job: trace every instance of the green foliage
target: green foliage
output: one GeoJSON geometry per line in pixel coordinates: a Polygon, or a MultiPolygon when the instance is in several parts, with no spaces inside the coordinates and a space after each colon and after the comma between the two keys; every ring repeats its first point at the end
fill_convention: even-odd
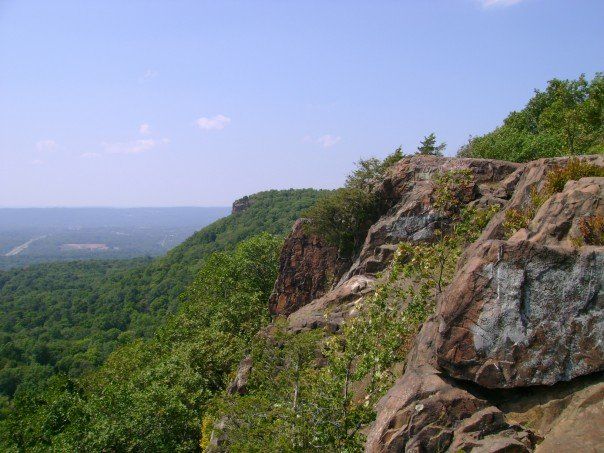
{"type": "Polygon", "coordinates": [[[523,207],[510,209],[506,211],[503,225],[505,238],[509,238],[519,230],[527,227],[535,215],[539,207],[548,199],[556,193],[562,192],[567,182],[578,180],[584,177],[600,177],[604,176],[604,167],[593,164],[579,158],[571,157],[565,164],[559,165],[548,171],[544,185],[539,191],[534,187],[532,188],[530,201],[523,207]]]}
{"type": "Polygon", "coordinates": [[[604,216],[597,215],[580,218],[578,226],[579,230],[579,234],[573,241],[575,246],[591,245],[598,246],[604,246],[604,216]]]}
{"type": "Polygon", "coordinates": [[[124,261],[84,261],[36,265],[25,269],[0,272],[0,395],[11,397],[19,387],[34,388],[54,373],[64,373],[73,378],[97,368],[116,347],[140,337],[148,338],[181,303],[179,296],[187,287],[199,271],[205,258],[216,250],[231,250],[238,243],[263,231],[278,235],[285,235],[303,210],[315,203],[326,192],[309,189],[293,190],[263,192],[249,197],[252,203],[245,211],[221,219],[199,231],[164,257],[153,260],[143,259],[124,261]]]}
{"type": "Polygon", "coordinates": [[[546,180],[546,184],[543,190],[543,194],[548,198],[552,195],[563,191],[564,187],[568,181],[575,181],[585,177],[604,177],[604,167],[599,166],[577,158],[569,158],[566,164],[558,166],[547,173],[546,180]]]}
{"type": "Polygon", "coordinates": [[[375,158],[361,159],[356,163],[357,168],[347,177],[345,187],[352,189],[359,189],[370,193],[382,179],[386,171],[404,157],[401,146],[383,160],[375,158]]]}
{"type": "Polygon", "coordinates": [[[577,80],[551,80],[544,91],[536,90],[534,95],[523,110],[511,113],[504,121],[503,125],[488,134],[473,138],[459,150],[458,155],[466,157],[480,157],[523,162],[543,157],[550,157],[566,155],[595,154],[604,153],[604,75],[599,73],[589,82],[583,75],[577,80]]]}
{"type": "Polygon", "coordinates": [[[320,198],[316,204],[303,214],[312,221],[306,227],[308,232],[320,236],[330,244],[336,246],[343,258],[351,258],[358,250],[362,243],[369,228],[377,219],[384,209],[380,198],[376,195],[374,190],[390,167],[404,157],[400,147],[382,161],[375,158],[358,161],[356,169],[346,178],[346,186],[333,192],[327,196],[320,198]]]}
{"type": "Polygon", "coordinates": [[[172,317],[153,339],[135,341],[114,351],[100,369],[79,379],[55,376],[44,389],[18,391],[13,401],[11,410],[0,424],[1,449],[76,451],[196,451],[204,408],[215,394],[224,388],[229,374],[241,358],[245,347],[256,331],[269,321],[266,303],[276,277],[282,240],[266,233],[243,242],[232,251],[217,252],[204,262],[196,279],[187,291],[186,300],[176,316],[172,317]]]}
{"type": "Polygon", "coordinates": [[[365,237],[367,231],[379,216],[380,212],[376,195],[358,188],[346,188],[338,189],[328,196],[323,198],[314,206],[305,213],[305,217],[311,218],[311,222],[307,226],[309,232],[319,235],[328,243],[338,247],[341,256],[348,259],[357,251],[365,237]]]}
{"type": "Polygon", "coordinates": [[[446,147],[446,143],[442,143],[437,145],[436,137],[434,133],[430,133],[429,135],[424,137],[419,146],[416,155],[442,156],[444,151],[446,147]]]}
{"type": "Polygon", "coordinates": [[[471,200],[475,183],[474,182],[471,170],[454,170],[439,174],[435,178],[435,197],[434,206],[444,214],[458,213],[463,203],[471,200]]]}

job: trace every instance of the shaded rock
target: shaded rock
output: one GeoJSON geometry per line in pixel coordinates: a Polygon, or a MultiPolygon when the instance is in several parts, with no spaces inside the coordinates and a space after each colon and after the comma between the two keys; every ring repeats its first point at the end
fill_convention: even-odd
{"type": "Polygon", "coordinates": [[[334,289],[321,298],[315,300],[293,313],[288,318],[288,325],[290,330],[295,332],[320,328],[326,328],[335,333],[341,326],[346,319],[355,314],[355,304],[359,302],[365,296],[373,292],[375,279],[365,276],[354,276],[343,284],[334,289]]]}
{"type": "Polygon", "coordinates": [[[287,237],[281,252],[278,277],[269,301],[269,309],[272,315],[287,315],[326,293],[340,275],[345,264],[338,256],[337,248],[326,244],[318,237],[314,235],[307,235],[304,230],[304,224],[309,220],[301,219],[294,224],[291,234],[287,237]]]}
{"type": "Polygon", "coordinates": [[[505,392],[496,396],[498,406],[506,415],[508,419],[531,428],[545,440],[536,447],[536,452],[548,452],[552,451],[567,452],[575,451],[580,445],[580,451],[593,452],[604,451],[604,372],[567,382],[559,383],[553,386],[534,387],[505,392]]]}
{"type": "Polygon", "coordinates": [[[243,395],[247,393],[247,385],[252,368],[252,360],[251,356],[246,356],[239,364],[236,373],[235,377],[227,389],[227,394],[233,394],[237,393],[243,395]]]}

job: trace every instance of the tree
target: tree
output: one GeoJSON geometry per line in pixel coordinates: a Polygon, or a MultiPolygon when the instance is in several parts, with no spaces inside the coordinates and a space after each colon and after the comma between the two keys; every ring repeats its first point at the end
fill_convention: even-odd
{"type": "Polygon", "coordinates": [[[424,155],[441,156],[443,155],[443,151],[446,147],[446,143],[436,144],[436,137],[434,133],[430,133],[429,135],[424,137],[419,146],[416,155],[424,155]]]}
{"type": "Polygon", "coordinates": [[[596,154],[604,152],[604,74],[598,72],[590,82],[582,75],[576,80],[552,79],[543,92],[537,89],[523,110],[511,112],[501,125],[493,131],[484,135],[471,138],[458,152],[458,156],[499,159],[522,162],[544,157],[551,157],[567,155],[596,154]]]}

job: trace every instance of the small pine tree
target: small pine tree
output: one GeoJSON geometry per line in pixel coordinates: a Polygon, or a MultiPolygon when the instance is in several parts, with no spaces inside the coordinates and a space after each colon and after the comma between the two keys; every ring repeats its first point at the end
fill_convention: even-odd
{"type": "Polygon", "coordinates": [[[436,144],[436,137],[434,133],[432,133],[427,136],[421,141],[417,151],[416,155],[424,155],[441,156],[443,155],[443,151],[446,147],[446,143],[436,144]]]}

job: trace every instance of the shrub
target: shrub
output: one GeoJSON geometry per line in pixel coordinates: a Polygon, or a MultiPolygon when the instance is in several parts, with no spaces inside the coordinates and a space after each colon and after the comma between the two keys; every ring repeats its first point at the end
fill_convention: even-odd
{"type": "Polygon", "coordinates": [[[565,165],[561,165],[549,171],[546,177],[546,183],[543,190],[543,195],[551,196],[556,193],[562,192],[567,182],[573,180],[578,180],[584,177],[604,177],[604,167],[599,166],[577,158],[570,158],[565,165]]]}
{"type": "Polygon", "coordinates": [[[453,170],[442,173],[436,176],[435,181],[435,198],[434,205],[441,213],[446,214],[458,213],[462,205],[472,199],[468,196],[472,194],[474,183],[471,170],[463,170],[453,170]]]}
{"type": "Polygon", "coordinates": [[[380,212],[376,196],[361,189],[349,188],[342,188],[319,200],[316,205],[306,212],[305,216],[313,220],[305,226],[308,232],[320,236],[328,243],[337,247],[341,256],[345,258],[351,257],[359,248],[369,228],[379,216],[380,212]]]}
{"type": "Polygon", "coordinates": [[[579,232],[579,236],[572,239],[573,245],[578,246],[587,245],[604,246],[604,216],[599,215],[590,216],[581,218],[578,223],[579,232]]]}
{"type": "Polygon", "coordinates": [[[382,180],[387,169],[404,157],[400,147],[382,161],[373,158],[357,162],[357,168],[347,177],[345,186],[319,199],[315,205],[306,211],[303,216],[312,220],[305,227],[308,233],[315,234],[321,237],[328,243],[337,247],[342,258],[350,258],[358,251],[370,226],[378,219],[384,208],[375,194],[374,190],[378,183],[382,180]]]}
{"type": "Polygon", "coordinates": [[[530,207],[523,209],[514,208],[510,209],[505,212],[505,219],[503,223],[504,235],[506,239],[511,237],[519,230],[527,227],[534,216],[535,210],[532,204],[530,207]]]}

